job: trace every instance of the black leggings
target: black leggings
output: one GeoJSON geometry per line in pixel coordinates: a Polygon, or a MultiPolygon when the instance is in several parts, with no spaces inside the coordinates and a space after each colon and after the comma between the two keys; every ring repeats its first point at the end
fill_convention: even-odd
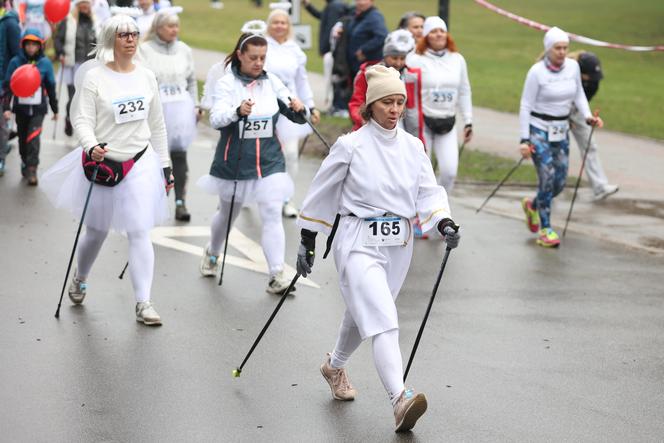
{"type": "Polygon", "coordinates": [[[188,168],[186,151],[169,151],[173,166],[173,174],[175,181],[174,187],[175,191],[175,200],[185,200],[188,168]]]}

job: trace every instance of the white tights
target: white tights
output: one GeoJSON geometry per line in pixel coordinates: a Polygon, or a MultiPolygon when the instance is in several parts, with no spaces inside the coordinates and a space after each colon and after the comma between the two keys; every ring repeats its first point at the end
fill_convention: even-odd
{"type": "MultiPolygon", "coordinates": [[[[148,231],[127,232],[129,243],[129,272],[137,303],[149,301],[154,270],[154,251],[148,231]]],[[[87,227],[78,245],[77,260],[77,278],[82,281],[86,280],[102,246],[107,236],[108,232],[87,227]]]]}
{"type": "MultiPolygon", "coordinates": [[[[281,212],[283,202],[277,201],[272,201],[258,204],[259,211],[262,222],[262,230],[261,243],[268,266],[270,277],[283,270],[285,251],[285,233],[283,227],[281,212]]],[[[209,252],[214,255],[219,255],[226,237],[226,232],[228,225],[228,217],[231,203],[220,199],[219,207],[212,219],[209,252]]],[[[235,203],[233,210],[233,218],[231,222],[231,226],[239,214],[243,203],[235,203]]]]}
{"type": "Polygon", "coordinates": [[[425,126],[424,133],[427,150],[429,157],[435,152],[439,172],[438,183],[443,186],[448,194],[452,191],[457,174],[459,158],[458,157],[457,135],[456,126],[448,133],[442,135],[433,133],[429,128],[425,126]]]}
{"type": "MultiPolygon", "coordinates": [[[[402,359],[399,344],[399,329],[393,329],[376,335],[372,337],[373,357],[378,374],[393,406],[395,404],[404,389],[402,359]]],[[[362,341],[359,331],[347,310],[339,331],[336,344],[330,362],[331,366],[337,368],[344,367],[353,352],[358,348],[362,341]]]]}
{"type": "Polygon", "coordinates": [[[299,149],[299,139],[291,139],[281,143],[285,159],[286,171],[294,182],[296,178],[299,170],[299,161],[298,157],[299,149]]]}

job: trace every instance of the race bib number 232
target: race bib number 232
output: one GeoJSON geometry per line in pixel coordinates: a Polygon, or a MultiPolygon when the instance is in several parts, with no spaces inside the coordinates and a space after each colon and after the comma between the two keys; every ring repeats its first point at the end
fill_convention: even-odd
{"type": "Polygon", "coordinates": [[[149,106],[144,97],[135,96],[131,97],[117,99],[112,102],[116,124],[121,124],[146,119],[148,115],[149,106]]]}

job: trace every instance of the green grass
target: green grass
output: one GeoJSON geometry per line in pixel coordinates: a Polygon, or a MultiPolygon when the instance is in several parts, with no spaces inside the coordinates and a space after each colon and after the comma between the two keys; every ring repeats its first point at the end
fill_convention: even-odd
{"type": "MultiPolygon", "coordinates": [[[[526,72],[542,50],[542,33],[509,20],[479,6],[473,0],[455,0],[451,2],[450,30],[468,63],[474,104],[508,112],[518,112],[518,105],[526,72]]],[[[594,51],[602,59],[605,76],[598,94],[591,104],[593,109],[600,108],[608,129],[664,139],[661,109],[664,102],[664,53],[639,53],[599,48],[573,43],[571,49],[584,49],[594,51]]],[[[664,0],[641,0],[634,2],[619,0],[585,0],[581,2],[573,0],[494,0],[495,4],[515,13],[549,25],[557,25],[570,32],[612,42],[639,45],[664,44],[664,0]]],[[[266,5],[259,9],[252,6],[248,0],[226,0],[224,10],[213,10],[205,0],[181,0],[177,3],[185,8],[182,18],[182,39],[193,46],[227,52],[233,48],[242,25],[247,20],[257,18],[265,19],[269,11],[266,5]]],[[[388,28],[394,29],[404,10],[417,10],[427,15],[436,14],[438,1],[433,0],[376,0],[376,4],[386,17],[388,28]]],[[[310,71],[322,71],[322,62],[317,52],[318,21],[302,10],[302,21],[313,25],[314,49],[307,51],[310,71]]],[[[322,6],[325,0],[313,0],[315,5],[322,6]]]]}

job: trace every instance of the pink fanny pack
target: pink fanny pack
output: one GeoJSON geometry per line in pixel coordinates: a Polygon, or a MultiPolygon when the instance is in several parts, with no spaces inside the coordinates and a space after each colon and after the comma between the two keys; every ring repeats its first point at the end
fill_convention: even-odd
{"type": "Polygon", "coordinates": [[[99,164],[99,168],[94,183],[104,186],[112,187],[121,182],[123,178],[127,175],[134,165],[146,151],[146,147],[132,158],[123,162],[119,162],[106,158],[101,162],[95,162],[84,149],[82,153],[82,163],[85,175],[90,182],[95,168],[99,164]]]}

